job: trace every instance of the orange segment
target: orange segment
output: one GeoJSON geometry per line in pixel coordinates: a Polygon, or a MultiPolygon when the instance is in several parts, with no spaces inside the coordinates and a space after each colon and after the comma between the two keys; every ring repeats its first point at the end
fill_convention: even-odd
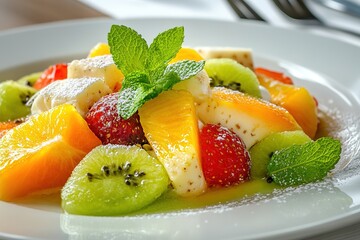
{"type": "Polygon", "coordinates": [[[101,42],[94,46],[90,51],[88,57],[90,58],[98,56],[106,55],[110,54],[110,48],[108,44],[107,43],[103,43],[101,42]]]}
{"type": "Polygon", "coordinates": [[[10,201],[16,198],[25,196],[31,193],[52,188],[58,188],[63,186],[74,168],[85,155],[96,146],[101,144],[100,140],[93,134],[87,125],[86,121],[80,116],[73,106],[66,104],[54,108],[48,111],[32,117],[26,122],[11,130],[0,140],[0,200],[10,201]]]}
{"type": "Polygon", "coordinates": [[[157,97],[145,103],[139,110],[140,119],[145,135],[153,149],[157,157],[164,166],[168,173],[176,192],[180,195],[186,196],[191,195],[197,195],[205,191],[206,185],[201,168],[198,134],[198,120],[196,115],[193,96],[189,92],[181,90],[172,90],[162,93],[157,97]]]}
{"type": "Polygon", "coordinates": [[[289,111],[308,136],[313,139],[316,134],[318,123],[317,110],[316,103],[314,99],[310,93],[304,88],[282,83],[271,78],[267,77],[263,75],[258,75],[259,80],[260,84],[266,88],[269,92],[271,97],[271,101],[276,104],[283,107],[289,111]]]}
{"type": "Polygon", "coordinates": [[[197,51],[191,48],[181,48],[175,57],[169,62],[170,64],[178,61],[185,60],[190,60],[199,61],[204,60],[197,51]]]}
{"type": "Polygon", "coordinates": [[[11,129],[17,126],[19,124],[12,121],[9,122],[0,122],[0,138],[5,135],[5,133],[9,131],[11,129]]]}

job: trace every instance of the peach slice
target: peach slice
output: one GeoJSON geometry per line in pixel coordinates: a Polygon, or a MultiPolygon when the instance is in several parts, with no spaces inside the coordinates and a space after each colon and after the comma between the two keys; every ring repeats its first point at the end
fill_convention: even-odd
{"type": "Polygon", "coordinates": [[[271,98],[271,102],[284,108],[288,110],[302,128],[305,133],[311,138],[314,139],[317,129],[318,123],[317,108],[316,103],[313,97],[308,90],[303,87],[298,87],[293,85],[285,84],[281,82],[265,76],[265,75],[258,74],[258,78],[261,85],[265,87],[269,91],[271,98]]]}

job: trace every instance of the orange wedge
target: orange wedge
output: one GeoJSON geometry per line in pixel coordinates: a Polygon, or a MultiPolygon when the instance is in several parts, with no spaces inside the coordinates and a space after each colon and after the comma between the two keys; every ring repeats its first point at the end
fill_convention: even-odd
{"type": "Polygon", "coordinates": [[[0,122],[0,138],[4,135],[5,135],[6,132],[15,127],[19,124],[12,121],[8,121],[10,122],[0,122]]]}
{"type": "Polygon", "coordinates": [[[317,129],[318,124],[317,109],[316,103],[312,95],[303,87],[298,87],[293,85],[285,84],[271,78],[267,77],[263,75],[258,75],[259,82],[263,86],[269,91],[271,97],[271,101],[276,104],[288,110],[292,115],[304,131],[310,138],[314,139],[317,129]]]}
{"type": "Polygon", "coordinates": [[[183,196],[197,195],[202,193],[206,190],[206,185],[201,168],[198,132],[198,121],[195,110],[195,105],[193,97],[189,92],[182,90],[171,90],[162,93],[157,97],[145,103],[139,110],[140,121],[144,131],[145,135],[159,160],[164,166],[168,174],[176,193],[183,196]]]}
{"type": "Polygon", "coordinates": [[[186,60],[190,60],[199,61],[204,60],[197,51],[191,48],[181,48],[177,54],[169,63],[174,63],[178,61],[186,60]]]}
{"type": "Polygon", "coordinates": [[[108,44],[100,42],[101,43],[96,44],[90,51],[88,57],[90,58],[98,56],[106,55],[110,54],[110,48],[108,44]]]}
{"type": "Polygon", "coordinates": [[[63,186],[74,168],[85,155],[96,146],[102,143],[92,132],[85,121],[72,105],[65,104],[54,108],[48,111],[32,117],[24,123],[9,131],[0,140],[0,200],[10,201],[27,195],[34,192],[55,188],[59,188],[63,186]]]}

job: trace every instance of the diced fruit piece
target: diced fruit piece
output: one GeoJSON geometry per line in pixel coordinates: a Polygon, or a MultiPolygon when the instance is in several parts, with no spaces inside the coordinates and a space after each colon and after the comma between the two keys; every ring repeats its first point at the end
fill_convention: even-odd
{"type": "Polygon", "coordinates": [[[206,60],[217,58],[229,58],[234,60],[240,64],[251,69],[253,69],[254,66],[252,57],[252,53],[251,49],[243,48],[239,48],[217,47],[198,47],[194,49],[206,60]]]}
{"type": "Polygon", "coordinates": [[[243,93],[225,88],[218,87],[213,89],[211,97],[207,100],[197,106],[197,110],[200,120],[206,123],[219,124],[235,132],[244,141],[247,148],[248,149],[261,140],[272,133],[277,132],[296,130],[300,130],[300,127],[290,113],[283,108],[257,98],[255,98],[243,93]]]}
{"type": "Polygon", "coordinates": [[[34,88],[38,90],[43,88],[50,84],[51,83],[58,80],[62,80],[67,78],[67,64],[60,63],[62,64],[56,64],[48,67],[35,82],[33,86],[34,88]]]}
{"type": "Polygon", "coordinates": [[[272,102],[288,110],[302,128],[305,133],[311,138],[314,139],[317,129],[318,124],[317,109],[316,103],[314,99],[307,89],[303,87],[297,87],[292,85],[286,84],[280,82],[267,77],[263,75],[259,75],[259,80],[261,85],[268,89],[271,96],[271,102],[272,102]]]}
{"type": "Polygon", "coordinates": [[[6,122],[0,122],[0,138],[5,135],[5,133],[9,131],[11,129],[17,126],[20,123],[18,123],[14,121],[8,121],[6,122]]]}
{"type": "Polygon", "coordinates": [[[122,73],[116,66],[111,55],[102,55],[104,56],[99,56],[91,58],[87,58],[79,60],[75,60],[70,63],[68,67],[68,78],[81,78],[86,77],[101,78],[108,86],[114,92],[118,91],[121,87],[121,83],[124,77],[122,73]]]}
{"type": "Polygon", "coordinates": [[[255,73],[258,75],[263,75],[273,79],[281,82],[285,84],[290,84],[292,85],[293,83],[292,79],[284,74],[285,73],[279,72],[278,72],[271,70],[263,68],[255,68],[255,73]]]}
{"type": "Polygon", "coordinates": [[[191,48],[181,48],[175,57],[169,62],[170,64],[178,61],[185,60],[190,60],[199,61],[204,60],[197,51],[191,48]]]}
{"type": "Polygon", "coordinates": [[[175,90],[186,90],[190,92],[194,97],[196,101],[197,102],[201,102],[209,96],[211,91],[210,86],[210,79],[205,70],[202,70],[197,74],[189,79],[188,79],[181,81],[173,86],[174,91],[175,90]]]}
{"type": "Polygon", "coordinates": [[[108,44],[106,43],[101,42],[97,44],[90,50],[88,57],[90,58],[105,55],[109,55],[110,53],[110,48],[108,44]]]}
{"type": "Polygon", "coordinates": [[[136,113],[128,119],[124,119],[119,116],[118,109],[119,93],[113,93],[103,97],[93,105],[89,111],[86,116],[86,120],[91,130],[99,137],[103,144],[109,144],[107,143],[117,144],[132,145],[139,144],[143,144],[147,143],[143,130],[141,126],[138,113],[136,113]]]}
{"type": "Polygon", "coordinates": [[[10,201],[34,192],[54,188],[58,188],[63,186],[74,168],[85,155],[96,146],[102,143],[92,132],[88,127],[86,122],[77,112],[73,106],[66,104],[57,107],[47,112],[31,117],[25,122],[9,131],[0,140],[0,200],[10,201]]]}
{"type": "Polygon", "coordinates": [[[34,88],[27,86],[21,84],[11,80],[0,83],[0,121],[4,121],[13,120],[23,117],[27,116],[30,112],[30,108],[26,105],[28,101],[36,92],[34,88]]]}
{"type": "Polygon", "coordinates": [[[285,187],[300,185],[321,180],[327,175],[329,171],[333,169],[340,159],[341,151],[341,145],[340,141],[329,137],[325,137],[300,145],[294,145],[274,153],[267,167],[269,178],[266,180],[269,182],[273,181],[278,184],[285,187]]]}
{"type": "Polygon", "coordinates": [[[114,145],[110,144],[105,146],[100,146],[92,150],[79,164],[74,170],[71,176],[62,190],[61,196],[62,200],[62,206],[65,211],[72,214],[89,215],[118,215],[128,213],[140,209],[154,201],[166,191],[169,184],[169,180],[166,172],[163,166],[154,158],[149,155],[145,150],[135,146],[114,145]]]}
{"type": "Polygon", "coordinates": [[[24,76],[17,80],[17,82],[23,85],[24,85],[28,86],[33,87],[33,86],[38,79],[39,79],[43,72],[37,72],[27,75],[24,76]]]}
{"type": "Polygon", "coordinates": [[[184,196],[198,195],[204,192],[206,188],[206,183],[201,168],[198,131],[198,120],[195,111],[194,100],[192,96],[189,92],[180,90],[171,90],[162,93],[155,98],[147,102],[139,109],[140,121],[145,133],[145,135],[159,160],[164,166],[168,174],[174,188],[177,194],[184,196]]]}
{"type": "Polygon", "coordinates": [[[219,125],[207,124],[200,130],[200,143],[202,167],[205,179],[209,187],[220,186],[229,186],[236,185],[242,182],[249,180],[250,174],[250,159],[249,154],[244,143],[239,136],[238,136],[233,132],[219,125]]]}
{"type": "Polygon", "coordinates": [[[257,97],[261,98],[261,93],[259,87],[259,82],[254,72],[248,68],[242,65],[231,59],[221,58],[223,59],[211,59],[206,61],[204,69],[205,69],[211,79],[211,86],[223,86],[233,90],[236,90],[257,97]]]}
{"type": "Polygon", "coordinates": [[[99,78],[81,78],[79,79],[68,79],[60,81],[56,81],[46,87],[42,89],[34,96],[33,103],[31,109],[32,114],[37,114],[48,110],[56,106],[66,103],[73,105],[79,113],[83,116],[87,113],[91,106],[103,96],[112,92],[107,85],[99,78]]]}
{"type": "Polygon", "coordinates": [[[296,131],[292,131],[278,132],[271,134],[263,139],[252,147],[249,151],[251,158],[251,177],[256,179],[258,178],[262,178],[266,177],[267,173],[267,167],[271,157],[275,152],[293,145],[301,145],[311,141],[311,140],[301,129],[296,131]]]}

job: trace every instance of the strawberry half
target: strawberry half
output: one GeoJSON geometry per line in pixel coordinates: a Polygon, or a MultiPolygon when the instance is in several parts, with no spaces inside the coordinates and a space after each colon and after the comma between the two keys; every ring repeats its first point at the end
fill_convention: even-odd
{"type": "Polygon", "coordinates": [[[67,67],[68,65],[64,63],[60,63],[48,67],[36,81],[33,86],[34,88],[39,90],[45,87],[51,83],[58,80],[62,80],[67,78],[67,67]]]}
{"type": "Polygon", "coordinates": [[[102,142],[104,144],[118,144],[129,145],[142,144],[147,143],[143,130],[141,126],[138,113],[136,113],[128,119],[125,120],[119,116],[117,106],[119,97],[118,93],[113,93],[103,97],[93,105],[87,114],[85,118],[90,128],[102,142]]]}
{"type": "Polygon", "coordinates": [[[250,159],[249,154],[242,139],[233,132],[226,128],[219,125],[207,124],[200,130],[200,143],[202,167],[205,179],[209,187],[220,186],[227,186],[236,185],[242,182],[249,180],[250,176],[250,159]]]}

